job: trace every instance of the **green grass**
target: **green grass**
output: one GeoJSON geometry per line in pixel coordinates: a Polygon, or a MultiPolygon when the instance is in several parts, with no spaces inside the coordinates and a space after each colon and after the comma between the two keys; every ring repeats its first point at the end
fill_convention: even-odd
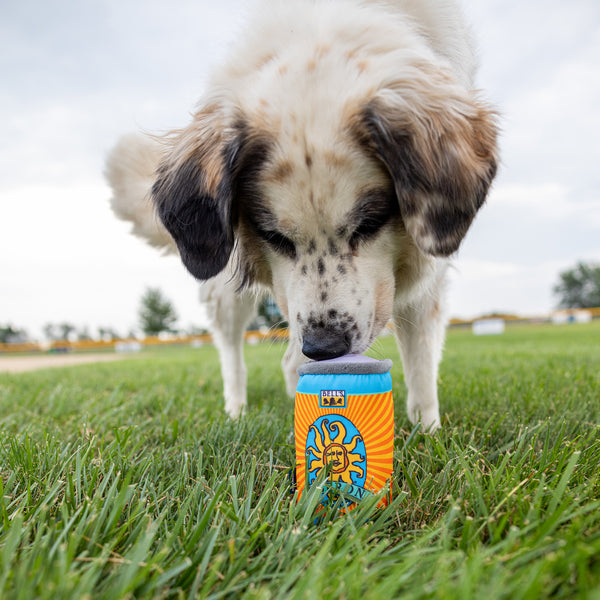
{"type": "Polygon", "coordinates": [[[384,511],[366,503],[348,515],[329,514],[315,524],[318,493],[307,493],[298,504],[288,494],[287,470],[294,464],[292,402],[286,398],[279,363],[284,348],[278,344],[248,347],[250,410],[238,423],[226,419],[221,411],[219,366],[214,348],[159,350],[122,362],[0,376],[0,595],[1,599],[162,598],[447,598],[476,599],[600,598],[600,322],[587,325],[513,327],[502,336],[476,338],[467,331],[450,331],[440,375],[443,429],[431,437],[411,427],[404,412],[405,393],[398,354],[390,337],[377,342],[373,355],[394,358],[394,394],[396,402],[395,499],[384,511]]]}

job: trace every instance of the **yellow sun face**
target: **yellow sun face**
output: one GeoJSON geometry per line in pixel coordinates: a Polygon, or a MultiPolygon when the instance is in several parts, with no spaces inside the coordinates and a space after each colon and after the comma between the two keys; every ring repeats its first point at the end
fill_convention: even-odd
{"type": "Polygon", "coordinates": [[[312,483],[322,469],[328,466],[331,480],[344,482],[362,486],[365,480],[366,470],[366,460],[364,443],[359,431],[349,420],[337,415],[329,415],[318,419],[309,427],[306,448],[306,456],[309,474],[309,483],[312,483]]]}
{"type": "Polygon", "coordinates": [[[324,461],[326,465],[331,465],[333,474],[338,474],[343,472],[349,467],[349,460],[347,448],[340,444],[332,443],[324,449],[324,461]]]}

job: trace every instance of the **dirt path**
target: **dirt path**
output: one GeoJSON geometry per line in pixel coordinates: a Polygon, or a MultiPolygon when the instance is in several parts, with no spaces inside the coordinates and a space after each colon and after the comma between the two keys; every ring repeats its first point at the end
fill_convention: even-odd
{"type": "Polygon", "coordinates": [[[113,354],[78,354],[70,355],[54,355],[15,357],[0,357],[0,373],[5,372],[14,373],[37,370],[39,369],[68,366],[98,362],[106,362],[124,359],[125,355],[113,354]]]}

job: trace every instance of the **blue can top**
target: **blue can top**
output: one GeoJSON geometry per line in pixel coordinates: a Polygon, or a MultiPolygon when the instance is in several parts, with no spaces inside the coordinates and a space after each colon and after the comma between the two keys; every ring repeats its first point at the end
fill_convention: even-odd
{"type": "Polygon", "coordinates": [[[298,383],[297,392],[305,394],[321,394],[322,390],[344,390],[344,395],[378,394],[389,392],[392,388],[392,384],[390,371],[393,364],[390,359],[379,360],[359,355],[348,355],[334,359],[321,361],[313,361],[305,363],[298,368],[300,379],[298,383]]]}

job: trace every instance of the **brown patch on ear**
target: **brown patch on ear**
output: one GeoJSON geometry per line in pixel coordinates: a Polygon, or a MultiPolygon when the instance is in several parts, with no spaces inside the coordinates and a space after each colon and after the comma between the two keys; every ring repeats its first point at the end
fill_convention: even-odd
{"type": "Polygon", "coordinates": [[[223,174],[223,152],[225,145],[233,136],[226,136],[228,122],[222,106],[216,103],[208,105],[200,110],[194,115],[192,123],[185,129],[174,131],[165,138],[166,151],[165,158],[159,168],[159,172],[175,172],[189,162],[197,164],[202,173],[203,185],[208,193],[215,194],[223,174]]]}
{"type": "Polygon", "coordinates": [[[464,92],[460,96],[456,86],[449,86],[444,78],[440,89],[430,87],[400,95],[388,94],[376,97],[364,105],[352,120],[351,128],[359,143],[383,162],[393,179],[403,221],[407,230],[421,251],[431,255],[448,256],[457,250],[477,211],[484,202],[497,168],[497,136],[496,113],[464,92]]]}
{"type": "Polygon", "coordinates": [[[294,168],[291,162],[286,160],[283,160],[275,165],[274,168],[269,169],[265,172],[264,179],[265,182],[281,183],[287,180],[293,174],[294,168]]]}
{"type": "Polygon", "coordinates": [[[218,106],[210,106],[197,113],[189,127],[171,135],[167,142],[171,146],[157,172],[157,177],[152,189],[152,196],[158,215],[176,243],[182,260],[187,269],[197,278],[203,280],[214,276],[224,269],[228,262],[234,246],[234,232],[238,218],[238,200],[241,185],[245,189],[254,172],[262,166],[267,154],[267,141],[262,137],[256,135],[242,118],[218,106]]]}

